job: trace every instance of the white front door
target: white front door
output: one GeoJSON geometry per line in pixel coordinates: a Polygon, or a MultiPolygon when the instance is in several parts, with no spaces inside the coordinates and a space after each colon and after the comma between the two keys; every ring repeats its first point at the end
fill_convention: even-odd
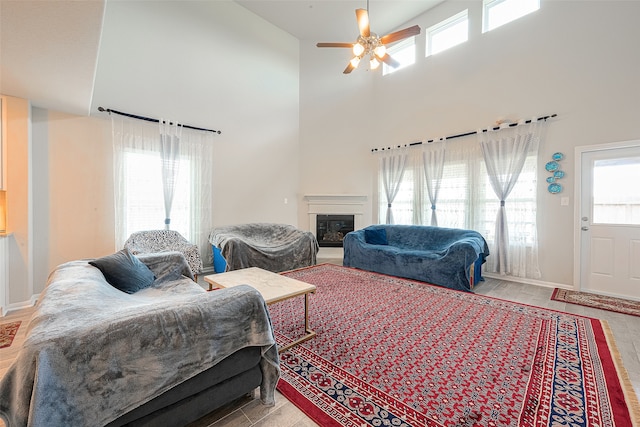
{"type": "Polygon", "coordinates": [[[580,183],[576,201],[579,217],[576,225],[580,250],[579,259],[579,290],[600,294],[640,300],[640,140],[613,144],[576,148],[576,154],[578,177],[580,183]]]}

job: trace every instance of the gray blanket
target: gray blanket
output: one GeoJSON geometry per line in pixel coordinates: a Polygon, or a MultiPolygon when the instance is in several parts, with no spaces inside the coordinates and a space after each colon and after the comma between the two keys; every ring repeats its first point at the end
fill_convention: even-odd
{"type": "Polygon", "coordinates": [[[228,270],[234,270],[251,267],[257,267],[274,272],[279,272],[291,270],[316,264],[316,256],[319,248],[318,243],[313,233],[301,230],[293,226],[285,224],[257,223],[226,226],[216,228],[210,233],[209,240],[212,245],[219,248],[228,265],[228,270]]]}
{"type": "Polygon", "coordinates": [[[152,287],[130,295],[117,290],[106,282],[100,270],[88,264],[86,260],[69,262],[58,267],[51,275],[30,323],[27,338],[18,356],[0,382],[0,413],[10,426],[97,426],[106,424],[184,381],[213,366],[236,351],[248,346],[263,346],[261,366],[264,376],[260,392],[263,403],[273,405],[275,388],[279,375],[278,354],[266,305],[258,292],[248,285],[208,293],[182,274],[191,275],[182,254],[167,253],[140,257],[154,272],[157,278],[152,287]],[[182,260],[177,267],[174,261],[176,256],[182,260]]]}

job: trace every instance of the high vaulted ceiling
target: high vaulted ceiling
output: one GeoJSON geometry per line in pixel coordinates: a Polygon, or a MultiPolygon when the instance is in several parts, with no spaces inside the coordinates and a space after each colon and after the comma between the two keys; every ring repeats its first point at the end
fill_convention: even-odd
{"type": "Polygon", "coordinates": [[[381,36],[400,27],[406,22],[442,2],[443,0],[362,0],[355,1],[349,0],[237,0],[235,1],[271,23],[284,30],[301,40],[351,42],[357,38],[357,29],[355,9],[369,7],[369,14],[372,30],[381,36]]]}
{"type": "MultiPolygon", "coordinates": [[[[68,0],[0,0],[0,93],[30,100],[34,106],[81,115],[89,115],[95,88],[96,70],[99,63],[100,45],[105,9],[109,5],[103,0],[72,1],[68,0]]],[[[353,1],[339,0],[237,0],[236,2],[264,19],[301,40],[352,42],[357,38],[355,8],[369,8],[372,31],[382,35],[399,28],[407,21],[441,2],[443,0],[371,0],[368,5],[366,0],[353,1]]],[[[187,7],[193,2],[189,0],[174,0],[187,7]]]]}

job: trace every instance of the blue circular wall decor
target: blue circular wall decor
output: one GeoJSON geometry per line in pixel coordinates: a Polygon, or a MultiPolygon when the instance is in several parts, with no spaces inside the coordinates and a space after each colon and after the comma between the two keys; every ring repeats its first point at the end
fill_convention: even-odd
{"type": "Polygon", "coordinates": [[[548,171],[553,172],[551,171],[555,171],[559,168],[559,164],[555,161],[551,161],[547,163],[546,162],[545,169],[548,171]]]}
{"type": "Polygon", "coordinates": [[[565,177],[565,172],[560,169],[560,161],[564,159],[564,154],[560,152],[555,152],[557,153],[552,154],[552,160],[546,163],[545,168],[552,175],[546,178],[546,182],[549,183],[547,190],[552,194],[556,194],[561,192],[563,188],[561,184],[557,183],[556,181],[565,177]]]}
{"type": "Polygon", "coordinates": [[[553,183],[548,186],[548,191],[553,194],[556,194],[561,192],[562,190],[562,185],[558,183],[553,183]]]}

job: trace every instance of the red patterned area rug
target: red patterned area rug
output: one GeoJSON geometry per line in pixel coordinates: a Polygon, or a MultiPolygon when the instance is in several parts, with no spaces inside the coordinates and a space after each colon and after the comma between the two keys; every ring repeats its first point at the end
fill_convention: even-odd
{"type": "Polygon", "coordinates": [[[556,288],[551,297],[552,300],[560,301],[590,307],[610,311],[636,316],[640,316],[640,301],[625,300],[625,299],[589,293],[556,288]]]}
{"type": "Polygon", "coordinates": [[[3,348],[10,347],[22,321],[18,321],[16,322],[9,322],[0,324],[0,349],[3,348]]]}
{"type": "MultiPolygon", "coordinates": [[[[443,288],[422,283],[329,264],[323,264],[283,274],[318,286],[316,294],[310,296],[310,323],[318,336],[281,354],[281,378],[278,385],[279,391],[321,426],[479,426],[536,426],[631,426],[640,423],[638,402],[606,324],[598,320],[443,288]]],[[[303,333],[305,313],[301,296],[269,306],[279,344],[285,344],[303,333]]]]}

